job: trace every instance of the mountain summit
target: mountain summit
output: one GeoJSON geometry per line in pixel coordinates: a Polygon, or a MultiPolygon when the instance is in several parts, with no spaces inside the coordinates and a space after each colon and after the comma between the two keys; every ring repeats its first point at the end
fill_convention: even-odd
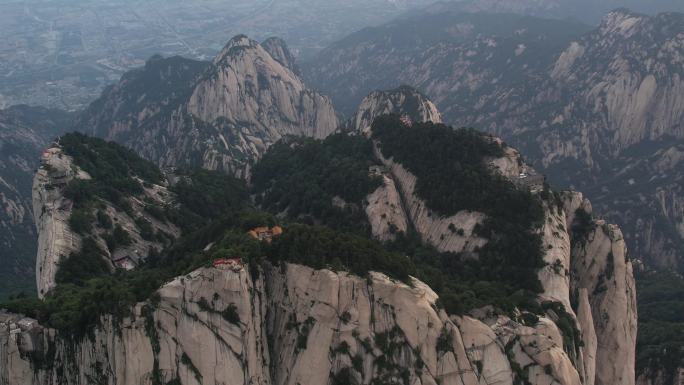
{"type": "Polygon", "coordinates": [[[175,57],[166,59],[158,57],[151,59],[144,68],[127,74],[118,84],[110,88],[81,115],[77,129],[127,145],[151,160],[163,166],[200,167],[244,175],[269,146],[283,136],[290,134],[323,138],[337,129],[338,120],[329,99],[307,88],[292,68],[292,57],[285,45],[273,40],[267,40],[266,47],[274,54],[275,58],[260,44],[243,35],[232,38],[210,64],[175,57]]]}

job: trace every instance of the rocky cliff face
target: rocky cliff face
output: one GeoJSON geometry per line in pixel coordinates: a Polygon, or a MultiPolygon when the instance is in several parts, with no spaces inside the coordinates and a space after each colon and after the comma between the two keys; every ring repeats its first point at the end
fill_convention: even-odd
{"type": "MultiPolygon", "coordinates": [[[[366,211],[374,236],[381,240],[395,239],[394,234],[400,232],[406,232],[409,227],[414,229],[426,240],[443,252],[453,252],[472,251],[484,245],[485,240],[473,234],[474,227],[482,224],[485,217],[482,213],[463,211],[451,217],[442,217],[428,208],[426,203],[415,193],[417,178],[400,164],[384,156],[377,143],[375,143],[375,157],[384,166],[371,171],[381,175],[384,183],[366,199],[368,203],[366,211]],[[462,232],[456,232],[450,229],[457,223],[462,232]]],[[[388,91],[375,91],[363,100],[355,116],[354,126],[357,131],[368,135],[374,120],[382,115],[391,114],[402,115],[406,125],[421,122],[441,123],[441,115],[434,104],[426,97],[408,86],[388,91]]],[[[507,146],[502,157],[489,160],[489,167],[512,180],[516,180],[522,172],[532,169],[523,162],[519,152],[507,146]]],[[[501,144],[500,139],[491,138],[501,144]]]]}
{"type": "Polygon", "coordinates": [[[331,95],[341,111],[347,112],[372,88],[389,88],[397,84],[408,84],[423,90],[438,106],[449,125],[478,127],[502,137],[525,153],[531,164],[546,173],[554,184],[573,187],[589,195],[599,211],[621,225],[633,255],[661,267],[681,267],[682,241],[679,188],[669,182],[681,179],[678,153],[682,139],[681,44],[684,19],[681,14],[641,15],[623,9],[610,12],[594,30],[572,23],[557,26],[564,22],[512,16],[462,15],[443,5],[419,15],[360,32],[332,45],[306,68],[311,84],[331,95]]]}
{"type": "MultiPolygon", "coordinates": [[[[636,342],[637,318],[635,283],[632,270],[632,266],[627,257],[627,251],[621,231],[617,226],[607,224],[601,220],[597,220],[584,230],[575,229],[573,236],[572,260],[570,266],[571,287],[578,292],[580,304],[587,301],[592,312],[582,312],[580,319],[593,319],[593,327],[596,334],[596,364],[594,368],[596,375],[596,384],[634,384],[634,374],[624,372],[624,363],[634,363],[635,351],[632,347],[636,342]]],[[[581,195],[565,201],[565,211],[572,211],[582,199],[581,195]]],[[[590,211],[588,204],[583,202],[580,207],[585,212],[590,211]]],[[[587,350],[593,351],[594,346],[590,345],[587,350]]],[[[572,226],[572,222],[567,222],[567,226],[572,226]]]]}
{"type": "Polygon", "coordinates": [[[395,89],[386,91],[373,91],[362,101],[357,111],[353,120],[354,129],[359,132],[368,133],[375,118],[387,114],[396,114],[408,117],[411,121],[424,122],[442,123],[441,115],[436,106],[426,97],[411,87],[406,86],[395,89]]]}
{"type": "MultiPolygon", "coordinates": [[[[563,304],[579,333],[573,345],[568,346],[570,340],[564,339],[568,362],[562,363],[555,361],[553,365],[567,365],[563,383],[604,384],[634,384],[636,335],[637,325],[636,292],[631,263],[627,257],[627,249],[620,229],[601,220],[592,222],[585,230],[577,228],[576,211],[592,214],[592,206],[581,193],[565,192],[559,195],[556,205],[546,204],[544,224],[541,229],[546,266],[537,273],[544,289],[541,299],[563,304]]],[[[487,240],[476,235],[473,229],[483,223],[486,217],[482,212],[462,211],[450,217],[444,217],[430,210],[422,199],[415,192],[416,178],[400,164],[384,157],[380,148],[376,144],[375,155],[384,165],[382,185],[366,199],[369,203],[366,211],[375,237],[382,240],[393,239],[396,233],[411,228],[419,234],[423,240],[433,245],[440,251],[458,253],[473,253],[486,244],[487,240]]],[[[516,150],[506,146],[503,157],[488,161],[492,170],[515,182],[522,173],[533,175],[537,173],[524,162],[516,150]]]]}
{"type": "MultiPolygon", "coordinates": [[[[142,222],[149,224],[150,230],[153,234],[161,232],[172,238],[178,237],[180,233],[177,227],[164,220],[157,219],[144,208],[152,206],[160,207],[172,203],[172,194],[162,185],[148,184],[139,196],[125,197],[129,203],[127,210],[104,199],[98,200],[98,227],[88,234],[76,230],[70,220],[75,211],[73,198],[65,193],[71,183],[77,180],[90,180],[91,176],[75,164],[72,157],[64,153],[57,143],[43,151],[40,167],[34,177],[33,188],[33,213],[38,235],[38,247],[36,259],[36,285],[39,297],[42,298],[56,286],[56,277],[62,261],[81,250],[85,238],[93,239],[104,253],[103,257],[112,270],[119,268],[130,270],[143,261],[151,250],[161,250],[164,246],[164,240],[144,235],[142,222]],[[127,234],[128,244],[112,247],[107,238],[113,225],[127,234]],[[102,221],[109,221],[109,226],[103,225],[102,221]]],[[[99,258],[96,254],[88,258],[99,258]]]]}
{"type": "Polygon", "coordinates": [[[293,71],[296,75],[301,75],[297,65],[295,56],[292,54],[284,40],[278,37],[272,37],[265,40],[261,43],[262,47],[268,52],[271,57],[287,68],[293,71]]]}
{"type": "Polygon", "coordinates": [[[143,69],[127,74],[119,84],[109,89],[81,116],[79,126],[85,131],[129,146],[145,157],[164,166],[187,166],[226,171],[241,176],[246,175],[251,165],[273,143],[285,135],[303,135],[321,138],[337,129],[338,121],[333,108],[328,99],[307,88],[296,74],[292,56],[282,41],[270,38],[263,46],[244,36],[237,36],[231,40],[211,63],[204,63],[178,58],[152,58],[143,69]]]}
{"type": "MultiPolygon", "coordinates": [[[[567,192],[544,207],[544,224],[540,229],[546,265],[537,273],[543,289],[539,299],[544,305],[539,315],[513,313],[503,317],[487,306],[462,316],[448,316],[432,289],[415,278],[403,283],[374,272],[363,278],[348,273],[314,269],[294,264],[202,268],[168,281],[146,302],[135,305],[128,317],[104,316],[91,332],[78,336],[46,328],[18,315],[0,314],[0,384],[176,384],[305,384],[360,384],[387,383],[480,385],[485,384],[634,384],[634,355],[636,328],[635,294],[630,262],[625,259],[625,245],[618,229],[599,221],[578,221],[578,209],[588,212],[591,206],[581,194],[567,192]]],[[[424,240],[442,250],[462,253],[483,242],[468,227],[485,218],[480,212],[460,212],[448,219],[431,212],[411,189],[417,179],[400,164],[384,158],[379,147],[377,153],[385,183],[370,196],[396,205],[391,218],[398,230],[414,227],[424,240]],[[449,228],[449,224],[464,230],[462,234],[449,228]]],[[[43,222],[40,239],[53,239],[53,251],[74,235],[50,230],[59,228],[55,219],[67,206],[58,184],[65,179],[89,178],[57,147],[45,154],[46,164],[36,177],[43,222]]],[[[493,172],[516,179],[523,168],[530,172],[516,151],[508,147],[501,158],[487,160],[493,172]]],[[[367,209],[375,234],[384,235],[382,213],[367,209]]],[[[124,214],[117,215],[120,223],[128,224],[124,214]]],[[[204,250],[211,254],[217,246],[208,245],[204,250]]],[[[49,263],[41,271],[50,272],[49,263]]]]}
{"type": "Polygon", "coordinates": [[[30,293],[34,291],[34,266],[33,259],[35,255],[37,237],[31,209],[31,187],[34,171],[38,166],[40,153],[56,135],[60,134],[70,123],[71,115],[60,111],[24,106],[18,106],[0,111],[0,297],[21,292],[30,293]]]}
{"type": "MultiPolygon", "coordinates": [[[[367,279],[325,270],[317,271],[299,265],[284,265],[280,268],[268,267],[251,276],[246,267],[239,271],[217,268],[204,268],[170,282],[158,291],[158,301],[136,305],[132,316],[119,322],[105,317],[92,336],[76,341],[39,326],[20,322],[16,317],[3,315],[0,336],[0,380],[4,384],[89,383],[93,381],[109,384],[155,384],[179,380],[183,383],[220,384],[230,382],[256,384],[339,383],[370,383],[374,380],[386,383],[454,384],[513,383],[521,376],[534,384],[573,384],[588,383],[568,355],[562,335],[554,322],[555,315],[552,311],[532,326],[525,326],[505,317],[449,317],[436,305],[437,295],[418,280],[408,286],[375,273],[367,279]]],[[[600,384],[629,382],[612,382],[606,377],[596,378],[600,384]]],[[[624,363],[611,362],[611,367],[624,363]]]]}

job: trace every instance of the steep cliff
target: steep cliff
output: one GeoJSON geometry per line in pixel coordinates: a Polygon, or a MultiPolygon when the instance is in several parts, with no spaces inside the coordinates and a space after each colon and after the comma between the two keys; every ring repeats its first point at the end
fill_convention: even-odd
{"type": "Polygon", "coordinates": [[[34,173],[39,164],[40,153],[55,136],[63,132],[71,123],[71,114],[60,111],[28,106],[16,106],[0,111],[0,299],[10,294],[31,293],[35,291],[34,266],[33,259],[35,255],[37,235],[31,212],[31,186],[34,173]]]}
{"type": "Polygon", "coordinates": [[[105,316],[93,335],[80,341],[73,341],[57,332],[4,315],[0,337],[0,379],[3,384],[39,384],[54,383],[81,384],[96,381],[107,384],[162,384],[177,380],[182,383],[220,384],[230,382],[256,384],[339,383],[393,383],[452,384],[513,383],[520,373],[533,384],[584,384],[563,348],[561,333],[550,319],[542,318],[533,326],[524,326],[505,317],[495,317],[481,321],[471,317],[449,317],[435,305],[437,297],[431,289],[417,280],[409,286],[374,272],[368,279],[295,265],[285,265],[281,268],[267,267],[256,275],[249,275],[247,267],[238,271],[220,268],[203,268],[169,282],[158,291],[158,300],[137,305],[132,316],[117,322],[105,316]]]}
{"type": "MultiPolygon", "coordinates": [[[[333,157],[322,173],[347,175],[346,183],[339,184],[336,179],[311,178],[307,191],[320,191],[335,185],[340,187],[362,185],[357,179],[369,173],[371,179],[379,178],[378,184],[362,199],[352,194],[323,210],[308,199],[296,199],[300,194],[285,187],[278,178],[287,179],[301,171],[297,162],[290,164],[285,160],[312,154],[314,147],[294,143],[278,151],[277,157],[269,153],[263,160],[283,168],[255,169],[257,185],[262,188],[262,179],[269,180],[263,200],[282,215],[307,213],[309,220],[339,227],[339,216],[363,206],[372,237],[384,241],[396,241],[400,246],[414,235],[437,251],[411,249],[421,263],[437,260],[433,267],[445,271],[443,281],[435,278],[430,269],[422,273],[436,284],[445,302],[467,290],[478,297],[476,286],[485,284],[500,266],[516,266],[515,287],[525,287],[523,282],[539,281],[540,289],[535,298],[546,310],[550,320],[562,330],[559,338],[566,358],[555,357],[551,363],[564,371],[564,381],[589,384],[634,383],[634,367],[636,328],[636,311],[634,281],[630,262],[625,259],[625,245],[618,229],[590,219],[591,204],[579,193],[554,193],[544,186],[544,178],[523,161],[519,153],[498,139],[464,130],[454,130],[438,125],[410,121],[396,117],[381,117],[383,126],[373,125],[373,159],[360,158],[372,165],[355,164],[347,157],[333,157]],[[529,239],[533,247],[515,257],[515,249],[528,247],[520,239],[529,239]],[[540,203],[539,219],[535,214],[525,220],[522,211],[537,212],[535,201],[540,203]],[[477,190],[468,190],[472,182],[468,177],[479,173],[477,190]],[[444,288],[460,280],[467,281],[454,292],[444,288]],[[461,269],[472,272],[463,276],[449,276],[447,272],[461,269]],[[491,199],[478,203],[477,195],[488,196],[493,193],[501,203],[491,199]],[[516,240],[502,240],[505,231],[516,231],[516,240]],[[536,248],[540,248],[539,261],[530,259],[536,248]],[[477,147],[477,151],[461,158],[458,154],[477,147]],[[509,217],[502,213],[514,205],[515,214],[509,217]],[[596,235],[585,235],[585,226],[596,230],[596,235]],[[607,275],[614,287],[603,289],[607,275]],[[338,216],[331,216],[326,210],[340,210],[338,216]],[[508,254],[511,260],[491,261],[508,254]],[[473,275],[481,277],[479,282],[469,282],[473,275]],[[611,354],[615,349],[621,349],[621,355],[611,354]],[[619,263],[608,255],[619,255],[619,263]],[[605,311],[616,316],[606,318],[605,311]],[[490,232],[491,226],[502,226],[490,232]],[[353,164],[353,168],[338,167],[353,164]]],[[[331,141],[349,137],[335,135],[321,144],[317,151],[327,154],[339,151],[331,141]]],[[[470,312],[499,333],[491,314],[486,309],[470,312]]],[[[363,234],[363,220],[355,216],[356,229],[363,234]]],[[[322,162],[321,157],[307,157],[309,163],[322,162]]],[[[506,273],[500,273],[501,280],[511,279],[506,273]]],[[[519,359],[520,368],[527,366],[525,359],[519,359]]]]}
{"type": "Polygon", "coordinates": [[[112,154],[119,148],[94,139],[86,139],[76,134],[68,134],[59,139],[65,146],[55,143],[43,152],[40,167],[35,175],[33,187],[33,210],[38,236],[38,250],[36,260],[36,279],[38,294],[41,299],[56,286],[60,269],[66,261],[82,253],[87,258],[104,259],[109,270],[117,268],[129,270],[141,263],[151,251],[163,249],[167,242],[179,236],[179,229],[164,218],[153,214],[172,201],[173,197],[164,185],[166,181],[160,180],[155,184],[132,172],[134,165],[129,163],[130,170],[119,170],[119,174],[124,173],[126,180],[117,180],[117,174],[107,174],[109,168],[121,166],[122,158],[112,154]],[[80,167],[85,167],[98,174],[92,175],[80,167]],[[93,157],[99,157],[101,161],[93,163],[93,157]],[[84,249],[84,242],[92,246],[84,249]]]}
{"type": "MultiPolygon", "coordinates": [[[[292,138],[274,146],[255,167],[253,201],[221,184],[217,173],[204,173],[204,184],[182,176],[168,194],[159,170],[117,145],[75,134],[65,136],[45,154],[45,164],[36,176],[45,224],[40,233],[55,246],[49,255],[59,258],[56,248],[74,246],[55,269],[42,267],[47,283],[58,283],[41,301],[17,299],[6,304],[15,314],[0,313],[0,384],[228,384],[473,384],[634,384],[636,309],[632,270],[619,229],[590,217],[590,204],[578,193],[554,193],[516,151],[498,139],[470,130],[390,115],[375,118],[370,137],[340,132],[323,140],[292,138]],[[126,216],[148,215],[137,202],[190,210],[181,222],[196,218],[199,225],[180,242],[157,245],[166,248],[148,263],[113,276],[90,263],[117,253],[108,247],[106,230],[93,221],[85,238],[79,215],[94,207],[105,207],[122,229],[130,224],[126,216]],[[283,232],[255,240],[245,233],[255,226],[285,223],[283,232]],[[389,216],[370,207],[372,198],[395,205],[389,216]],[[254,209],[251,201],[272,210],[274,216],[254,209]],[[57,206],[72,212],[59,222],[57,206]],[[84,247],[89,243],[101,246],[102,255],[84,247]],[[68,244],[73,236],[81,242],[76,246],[68,244]],[[85,277],[76,273],[95,268],[85,277]],[[388,243],[372,241],[372,234],[388,243]],[[156,203],[153,190],[163,199],[156,203]],[[115,195],[105,187],[117,187],[115,195]]],[[[129,237],[140,242],[132,226],[129,237]]],[[[172,232],[172,223],[160,223],[172,232]]]]}
{"type": "Polygon", "coordinates": [[[179,58],[151,58],[143,69],[131,72],[124,76],[120,83],[110,88],[82,114],[77,127],[86,132],[125,144],[149,159],[163,166],[199,167],[227,172],[243,176],[268,147],[284,135],[302,135],[323,138],[338,128],[338,121],[331,103],[327,98],[307,88],[296,74],[292,56],[282,41],[268,39],[265,47],[241,35],[232,39],[210,64],[179,58]]]}
{"type": "MultiPolygon", "coordinates": [[[[541,230],[545,265],[537,274],[544,290],[539,296],[546,300],[561,303],[568,312],[576,311],[570,316],[580,334],[565,341],[566,345],[571,341],[571,356],[574,360],[576,370],[583,383],[596,384],[634,384],[634,371],[637,320],[635,284],[631,264],[626,256],[626,247],[620,230],[601,221],[592,222],[589,229],[578,229],[575,220],[575,211],[579,209],[591,211],[591,205],[578,193],[565,193],[556,199],[564,203],[545,205],[544,224],[541,230]]],[[[393,194],[398,195],[407,215],[399,220],[408,222],[423,239],[443,251],[458,253],[475,253],[488,243],[487,239],[477,235],[474,231],[475,226],[482,226],[486,217],[484,213],[466,210],[449,217],[430,210],[428,205],[415,192],[416,177],[399,164],[384,159],[379,148],[377,153],[389,170],[385,177],[396,182],[384,183],[382,190],[395,185],[399,187],[393,194]],[[453,231],[454,226],[461,230],[453,231]]],[[[520,170],[532,171],[519,159],[520,170]]],[[[515,171],[507,177],[518,178],[515,171]]]]}

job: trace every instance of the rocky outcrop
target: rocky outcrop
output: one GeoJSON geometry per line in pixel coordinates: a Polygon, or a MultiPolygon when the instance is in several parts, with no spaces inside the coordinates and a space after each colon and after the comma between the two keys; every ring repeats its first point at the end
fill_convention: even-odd
{"type": "Polygon", "coordinates": [[[354,129],[358,132],[368,133],[375,118],[387,114],[396,114],[408,117],[411,121],[418,122],[425,122],[442,123],[441,115],[434,104],[422,94],[408,86],[404,86],[393,90],[385,91],[372,91],[362,102],[358,109],[354,118],[354,129]]]}
{"type": "MultiPolygon", "coordinates": [[[[399,165],[395,172],[389,161],[384,160],[380,151],[375,149],[376,157],[384,163],[385,167],[375,167],[370,171],[377,176],[382,177],[383,183],[378,189],[367,197],[366,213],[371,226],[373,236],[377,239],[385,241],[394,239],[397,233],[407,233],[409,225],[413,226],[415,218],[418,214],[416,205],[406,204],[405,200],[407,196],[411,197],[415,188],[415,178],[407,172],[399,165]],[[398,171],[404,179],[399,179],[395,176],[398,171]]],[[[385,91],[374,91],[363,100],[357,111],[352,125],[353,131],[369,135],[374,120],[381,116],[389,114],[400,114],[407,123],[420,122],[441,123],[441,115],[433,103],[417,91],[407,86],[403,86],[393,90],[385,91]]],[[[421,234],[431,233],[427,228],[421,228],[421,234]]],[[[435,238],[443,235],[435,232],[435,238]]],[[[418,197],[412,197],[413,201],[418,201],[418,197]]],[[[425,215],[431,215],[428,211],[425,215]]]]}
{"type": "MultiPolygon", "coordinates": [[[[390,159],[385,159],[380,150],[376,147],[376,155],[388,170],[384,177],[391,178],[398,189],[396,195],[400,197],[406,216],[405,221],[410,224],[423,239],[436,247],[439,251],[448,252],[472,252],[486,243],[486,239],[480,237],[473,233],[477,225],[482,223],[485,217],[482,213],[467,211],[462,211],[450,217],[443,217],[429,209],[426,204],[415,192],[417,178],[401,165],[390,159]]],[[[381,233],[380,229],[374,228],[374,233],[381,233]]]]}
{"type": "Polygon", "coordinates": [[[374,379],[386,382],[404,381],[423,384],[513,384],[522,375],[534,384],[579,384],[581,379],[563,348],[561,333],[550,318],[543,317],[533,326],[525,326],[505,317],[487,317],[481,320],[470,317],[449,317],[434,305],[437,297],[428,286],[414,280],[410,286],[373,272],[367,279],[325,270],[316,271],[299,265],[285,265],[281,268],[267,267],[256,275],[250,275],[247,268],[240,270],[203,268],[169,282],[158,291],[158,302],[138,304],[130,316],[118,322],[106,317],[91,336],[74,342],[56,332],[36,325],[17,327],[17,318],[4,318],[0,332],[0,381],[4,384],[41,384],[50,383],[81,384],[96,380],[106,384],[167,383],[176,379],[183,383],[222,384],[229,380],[244,384],[350,383],[369,384],[374,379]]]}
{"type": "MultiPolygon", "coordinates": [[[[409,227],[415,230],[423,240],[435,246],[439,251],[459,253],[463,252],[472,253],[486,244],[486,239],[475,234],[475,228],[483,224],[486,215],[475,211],[463,210],[449,217],[445,217],[428,208],[424,200],[420,198],[416,192],[417,178],[401,164],[384,157],[378,143],[375,143],[374,153],[377,159],[383,166],[375,169],[383,178],[383,184],[373,193],[366,198],[368,203],[366,212],[374,236],[381,240],[393,239],[396,232],[405,232],[409,227]]],[[[499,158],[486,160],[491,170],[516,182],[522,172],[533,172],[532,168],[525,164],[517,151],[504,145],[504,154],[499,158]]],[[[503,144],[498,138],[490,138],[501,145],[503,144]]]]}
{"type": "MultiPolygon", "coordinates": [[[[542,349],[544,354],[523,349],[514,354],[515,360],[523,369],[533,361],[544,367],[550,364],[553,368],[541,372],[527,371],[528,375],[537,376],[541,384],[553,380],[544,378],[544,374],[562,372],[562,383],[605,384],[634,384],[637,319],[635,286],[631,264],[626,257],[626,247],[619,228],[599,220],[591,222],[590,229],[577,229],[576,212],[580,210],[591,214],[591,205],[580,193],[564,192],[556,195],[555,203],[544,203],[545,217],[541,231],[545,265],[538,274],[543,290],[539,300],[562,304],[564,314],[553,314],[550,321],[565,323],[564,335],[558,338],[560,343],[542,349]],[[569,323],[577,330],[577,335],[570,335],[569,323]],[[534,360],[542,355],[547,363],[534,360]]],[[[408,223],[421,237],[439,250],[473,255],[488,241],[473,234],[473,228],[484,221],[486,215],[465,210],[447,218],[430,211],[415,192],[416,178],[401,165],[383,157],[378,147],[375,154],[386,166],[385,183],[374,195],[381,191],[387,196],[399,197],[401,210],[393,210],[388,222],[408,223]],[[396,218],[402,214],[406,215],[405,220],[396,218]],[[387,192],[394,187],[396,192],[387,192]]],[[[522,170],[530,172],[515,150],[507,149],[504,157],[490,161],[492,170],[510,178],[516,178],[522,170]]],[[[527,340],[520,336],[531,331],[514,327],[515,332],[509,332],[521,341],[521,345],[540,347],[534,338],[527,340]]],[[[370,218],[376,238],[385,239],[391,235],[370,218]]]]}
{"type": "Polygon", "coordinates": [[[582,318],[592,317],[596,339],[596,376],[595,384],[635,384],[634,371],[635,351],[637,324],[636,291],[631,262],[627,259],[625,243],[620,229],[616,226],[607,224],[601,220],[596,220],[590,227],[574,232],[571,272],[572,281],[571,286],[573,291],[578,291],[581,305],[584,300],[582,292],[586,291],[589,295],[588,303],[591,310],[591,316],[586,311],[585,303],[582,318]]]}
{"type": "Polygon", "coordinates": [[[21,292],[32,294],[35,290],[35,259],[37,235],[32,213],[31,188],[34,173],[39,164],[40,153],[50,142],[53,138],[63,132],[68,126],[72,117],[69,113],[37,107],[17,106],[0,111],[0,298],[21,292]]]}
{"type": "MultiPolygon", "coordinates": [[[[680,80],[681,54],[684,50],[681,38],[684,34],[684,19],[679,14],[664,14],[653,17],[637,14],[624,10],[617,10],[608,14],[596,30],[571,45],[558,59],[552,71],[553,80],[562,83],[570,93],[576,96],[577,104],[568,101],[563,111],[559,111],[561,119],[583,111],[596,111],[585,118],[591,126],[591,135],[601,138],[611,138],[603,149],[615,155],[638,143],[657,140],[665,136],[680,138],[684,136],[680,123],[684,112],[684,103],[679,96],[683,85],[680,80]],[[660,32],[665,25],[669,29],[665,35],[660,32]],[[629,60],[635,57],[642,58],[643,62],[629,60]],[[598,124],[599,120],[607,124],[598,124]]],[[[592,150],[598,150],[601,143],[595,142],[590,144],[592,150]]]]}
{"type": "Polygon", "coordinates": [[[283,42],[277,39],[268,39],[263,46],[241,34],[232,39],[210,64],[179,58],[152,58],[143,69],[127,74],[119,84],[109,89],[81,116],[79,126],[85,131],[129,146],[145,157],[163,166],[189,166],[224,171],[240,176],[247,176],[251,166],[269,146],[285,135],[299,135],[322,138],[337,130],[338,120],[329,99],[307,88],[296,74],[292,56],[283,42]]]}
{"type": "Polygon", "coordinates": [[[48,292],[56,286],[55,277],[61,261],[81,248],[81,237],[71,229],[68,222],[71,212],[72,203],[64,195],[64,190],[69,182],[75,178],[86,179],[91,177],[85,173],[76,171],[72,166],[74,161],[57,147],[53,147],[46,150],[42,156],[43,167],[39,169],[34,178],[33,197],[34,219],[38,233],[38,251],[36,259],[36,285],[39,297],[43,298],[48,292]]]}
{"type": "Polygon", "coordinates": [[[405,212],[403,206],[403,202],[394,180],[387,174],[383,174],[382,170],[378,170],[382,179],[382,185],[375,191],[366,198],[368,203],[365,209],[366,215],[370,223],[374,238],[383,241],[391,240],[395,238],[396,233],[407,233],[409,227],[408,217],[405,212]]]}
{"type": "MultiPolygon", "coordinates": [[[[588,384],[633,384],[636,319],[634,283],[619,229],[593,220],[589,231],[578,228],[577,209],[589,211],[591,205],[578,193],[562,193],[546,204],[542,236],[546,266],[538,272],[544,290],[539,299],[543,310],[537,315],[516,312],[506,317],[486,307],[461,316],[449,316],[440,307],[437,295],[421,281],[400,282],[374,272],[365,277],[291,264],[201,268],[164,284],[147,302],[136,305],[125,318],[103,317],[92,331],[77,337],[46,328],[20,316],[0,314],[0,385],[60,383],[71,385],[91,383],[118,384],[165,384],[176,381],[186,384],[224,384],[230,381],[247,384],[370,383],[450,384],[469,385],[521,383],[565,385],[588,384]]],[[[377,156],[386,166],[372,169],[384,177],[384,184],[368,198],[367,214],[379,239],[412,226],[428,242],[445,251],[461,252],[476,251],[472,245],[487,242],[473,235],[471,227],[485,218],[481,213],[461,212],[447,219],[430,212],[414,192],[416,179],[401,164],[385,159],[377,148],[377,156]]],[[[53,185],[38,183],[45,210],[45,218],[37,218],[48,226],[41,233],[56,233],[56,206],[65,208],[58,177],[64,173],[70,178],[89,178],[56,146],[45,155],[45,163],[37,179],[53,185]]],[[[508,148],[502,158],[488,160],[493,172],[514,178],[525,165],[514,150],[508,148]]],[[[53,251],[64,246],[63,242],[52,245],[53,251]]],[[[127,225],[123,215],[118,222],[127,225]]],[[[212,253],[211,243],[204,251],[212,253]]]]}
{"type": "MultiPolygon", "coordinates": [[[[33,190],[33,210],[38,236],[38,248],[36,260],[36,280],[38,295],[41,299],[56,286],[55,278],[61,262],[72,254],[80,251],[86,234],[75,232],[69,221],[74,210],[74,203],[65,193],[70,182],[76,179],[85,180],[91,179],[90,175],[79,168],[70,156],[64,153],[57,143],[43,151],[41,166],[34,177],[33,190]]],[[[168,222],[154,217],[144,207],[151,206],[163,206],[171,202],[172,195],[164,186],[151,184],[144,187],[143,195],[127,197],[130,206],[130,210],[125,210],[103,199],[99,200],[101,216],[109,218],[109,228],[96,228],[90,235],[98,244],[111,268],[132,269],[143,261],[151,250],[161,250],[164,246],[164,240],[156,237],[146,237],[142,236],[141,221],[148,223],[153,234],[163,234],[173,239],[180,235],[179,228],[168,222]],[[113,223],[127,233],[130,240],[129,245],[120,245],[113,249],[108,246],[107,236],[110,231],[113,223]]],[[[92,254],[93,259],[99,257],[92,254]]]]}

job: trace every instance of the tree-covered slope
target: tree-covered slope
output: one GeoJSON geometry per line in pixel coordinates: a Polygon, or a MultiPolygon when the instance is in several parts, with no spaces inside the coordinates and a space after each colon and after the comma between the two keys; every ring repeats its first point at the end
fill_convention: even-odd
{"type": "MultiPolygon", "coordinates": [[[[509,311],[515,306],[528,306],[526,302],[541,290],[536,274],[543,265],[540,235],[538,229],[543,219],[542,201],[492,170],[487,161],[504,155],[501,145],[487,136],[470,129],[455,130],[441,124],[417,123],[410,127],[401,122],[398,116],[387,116],[375,120],[371,139],[361,135],[337,134],[322,141],[292,138],[281,142],[269,150],[254,170],[252,181],[257,195],[256,203],[266,210],[292,220],[323,224],[339,230],[352,231],[367,237],[371,234],[367,211],[369,195],[382,186],[382,176],[376,172],[384,167],[373,151],[374,141],[384,155],[403,165],[417,177],[417,193],[438,216],[449,217],[461,211],[482,212],[487,218],[477,230],[478,235],[491,241],[477,251],[475,259],[467,254],[441,253],[410,229],[386,247],[416,258],[417,275],[439,292],[451,311],[460,313],[485,304],[494,304],[509,311]]],[[[460,224],[454,222],[451,232],[458,233],[460,224]]]]}
{"type": "Polygon", "coordinates": [[[645,381],[655,381],[659,380],[664,384],[675,384],[680,378],[679,370],[684,367],[684,280],[681,275],[673,272],[647,270],[637,273],[639,316],[639,331],[637,343],[637,375],[645,381]]]}
{"type": "Polygon", "coordinates": [[[78,238],[53,232],[60,240],[79,240],[78,247],[57,262],[55,283],[38,298],[16,298],[0,305],[11,313],[0,312],[1,375],[24,379],[21,368],[32,368],[31,384],[55,375],[69,379],[84,376],[103,382],[122,378],[120,364],[125,363],[127,383],[144,379],[156,385],[201,378],[251,378],[256,366],[266,368],[259,383],[295,373],[301,384],[315,378],[340,383],[403,383],[413,378],[446,378],[457,364],[470,384],[501,378],[511,383],[580,382],[580,378],[594,375],[579,362],[601,360],[601,375],[611,376],[617,364],[604,351],[618,345],[621,358],[633,353],[634,314],[629,306],[613,306],[630,302],[631,270],[618,229],[584,217],[592,235],[570,252],[574,208],[587,206],[578,193],[556,194],[513,182],[523,161],[500,141],[475,131],[428,123],[408,123],[397,115],[377,119],[370,136],[339,134],[323,140],[288,138],[272,148],[254,170],[252,184],[210,171],[185,171],[169,175],[119,145],[77,134],[66,135],[45,154],[36,187],[46,210],[38,210],[46,230],[57,215],[67,214],[58,229],[69,228],[78,238]],[[476,247],[447,252],[438,248],[411,217],[411,226],[385,242],[372,238],[368,196],[388,187],[387,178],[398,179],[400,164],[419,186],[409,194],[399,187],[406,205],[425,204],[435,221],[450,218],[449,236],[469,238],[458,213],[477,220],[476,247]],[[145,245],[143,233],[154,236],[157,242],[132,268],[111,264],[111,255],[131,245],[145,245]],[[582,270],[592,258],[591,267],[612,278],[616,287],[595,288],[608,282],[582,270]],[[251,236],[256,227],[281,227],[269,240],[251,236]],[[602,345],[583,348],[581,331],[601,339],[602,345]],[[458,201],[434,195],[429,187],[445,192],[457,191],[458,201]],[[609,312],[617,317],[592,321],[592,313],[609,312]],[[161,223],[177,233],[159,239],[161,223]],[[434,159],[442,159],[442,175],[433,173],[434,159]],[[76,211],[88,226],[79,227],[70,215],[76,211]],[[576,280],[584,296],[571,291],[570,280],[576,280]],[[319,361],[312,372],[297,363],[319,361]],[[155,224],[148,233],[140,217],[155,224]],[[21,318],[17,313],[36,319],[41,326],[21,318]],[[485,205],[481,198],[502,200],[485,205]],[[604,244],[616,253],[605,256],[604,244]],[[22,336],[10,341],[9,331],[22,336]],[[603,296],[616,299],[606,305],[603,296]],[[28,346],[15,341],[33,341],[28,346]],[[205,349],[214,344],[222,349],[205,349]]]}

